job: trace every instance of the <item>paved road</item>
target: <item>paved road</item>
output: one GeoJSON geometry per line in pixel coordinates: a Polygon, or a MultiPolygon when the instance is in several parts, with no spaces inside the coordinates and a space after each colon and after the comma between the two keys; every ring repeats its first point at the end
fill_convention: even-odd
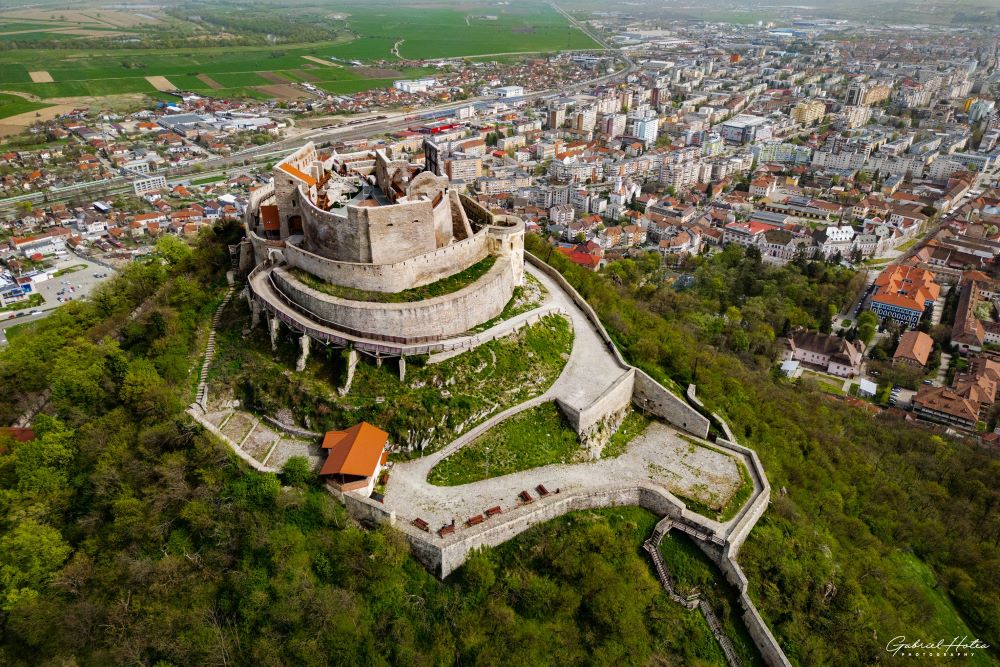
{"type": "Polygon", "coordinates": [[[27,312],[42,311],[42,315],[27,315],[17,318],[15,313],[0,313],[0,345],[6,344],[7,340],[4,331],[9,327],[41,319],[63,304],[58,301],[60,290],[68,290],[63,296],[70,296],[74,301],[87,297],[97,285],[112,277],[114,271],[90,261],[71,254],[55,262],[55,270],[82,265],[86,267],[36,285],[36,289],[45,299],[45,303],[39,307],[17,312],[27,312]],[[96,278],[94,274],[107,274],[107,278],[96,278]],[[70,286],[74,287],[76,291],[69,291],[70,286]]]}

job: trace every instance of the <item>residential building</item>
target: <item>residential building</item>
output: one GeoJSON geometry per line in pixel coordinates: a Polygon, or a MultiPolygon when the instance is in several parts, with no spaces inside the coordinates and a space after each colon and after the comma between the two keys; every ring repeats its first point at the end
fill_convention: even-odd
{"type": "Polygon", "coordinates": [[[816,100],[804,100],[795,105],[791,114],[792,119],[803,125],[808,125],[823,118],[826,113],[826,106],[823,102],[816,100]]]}
{"type": "Polygon", "coordinates": [[[944,387],[922,386],[912,400],[914,414],[920,418],[930,421],[970,430],[974,429],[978,420],[979,408],[975,401],[960,395],[950,388],[944,387]]]}
{"type": "Polygon", "coordinates": [[[903,364],[921,368],[926,366],[933,348],[934,342],[930,336],[920,331],[906,331],[901,336],[893,357],[893,364],[903,364]]]}
{"type": "Polygon", "coordinates": [[[827,373],[841,377],[854,377],[860,374],[862,354],[859,343],[854,343],[838,336],[799,328],[792,332],[787,341],[790,353],[785,357],[807,364],[820,367],[827,373]]]}

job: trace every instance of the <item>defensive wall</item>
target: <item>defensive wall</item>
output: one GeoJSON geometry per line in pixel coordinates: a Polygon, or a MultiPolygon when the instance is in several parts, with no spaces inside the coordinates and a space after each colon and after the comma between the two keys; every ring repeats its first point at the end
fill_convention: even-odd
{"type": "Polygon", "coordinates": [[[636,369],[634,401],[636,405],[644,411],[657,416],[703,439],[708,437],[710,421],[672,392],[668,390],[642,370],[636,369]]]}
{"type": "Polygon", "coordinates": [[[253,269],[247,278],[248,294],[252,309],[265,310],[269,318],[274,318],[295,331],[326,344],[353,349],[377,357],[409,356],[439,354],[456,354],[473,349],[487,342],[508,336],[550,315],[567,315],[560,306],[545,307],[519,315],[482,332],[465,336],[409,344],[396,341],[394,336],[382,334],[377,337],[365,337],[358,332],[350,332],[327,327],[315,313],[309,312],[275,290],[270,280],[271,269],[263,264],[253,269]],[[266,298],[262,294],[267,294],[269,286],[272,290],[266,298]]]}
{"type": "Polygon", "coordinates": [[[275,286],[286,298],[308,310],[335,328],[342,327],[347,330],[376,337],[390,331],[394,342],[415,343],[457,336],[499,315],[509,300],[515,286],[513,268],[510,262],[499,259],[488,272],[473,284],[452,293],[419,301],[396,303],[381,303],[343,299],[316,290],[301,282],[283,267],[275,267],[271,274],[275,286]]]}
{"type": "Polygon", "coordinates": [[[311,252],[294,243],[286,243],[283,253],[287,265],[304,270],[327,282],[366,291],[397,292],[431,283],[465,269],[485,258],[490,251],[489,228],[483,228],[470,237],[430,252],[395,263],[379,264],[339,261],[330,259],[311,252]]]}
{"type": "Polygon", "coordinates": [[[448,196],[444,194],[435,199],[423,199],[384,206],[349,205],[345,207],[326,210],[319,208],[308,194],[300,191],[291,203],[301,211],[305,248],[316,254],[339,261],[364,262],[380,264],[397,262],[434,251],[439,245],[440,227],[446,227],[449,235],[452,231],[452,211],[448,196]]]}
{"type": "Polygon", "coordinates": [[[632,402],[634,387],[634,369],[630,369],[588,406],[579,409],[559,399],[555,400],[569,423],[578,434],[582,445],[589,450],[594,458],[599,458],[604,446],[622,423],[632,402]]]}
{"type": "Polygon", "coordinates": [[[719,524],[691,511],[666,489],[650,481],[630,486],[608,486],[555,493],[503,512],[474,527],[461,526],[456,533],[442,538],[400,521],[379,502],[353,494],[344,494],[344,501],[350,515],[368,524],[390,523],[406,535],[418,560],[442,578],[462,566],[474,549],[500,545],[533,526],[572,511],[612,506],[640,506],[662,517],[670,517],[686,524],[701,548],[717,563],[728,582],[738,590],[743,621],[767,665],[784,667],[791,665],[748,594],[748,582],[736,560],[740,547],[769,504],[770,486],[759,458],[754,451],[737,443],[728,424],[719,415],[710,413],[696,396],[695,385],[688,385],[687,394],[694,407],[665,388],[644,372],[627,364],[613,343],[594,311],[559,272],[529,253],[525,259],[554,280],[586,315],[623,369],[630,371],[586,408],[575,410],[559,402],[561,408],[578,432],[594,427],[632,401],[636,406],[702,438],[708,437],[712,416],[727,437],[715,439],[716,446],[729,452],[745,463],[754,485],[753,497],[720,532],[719,524]]]}

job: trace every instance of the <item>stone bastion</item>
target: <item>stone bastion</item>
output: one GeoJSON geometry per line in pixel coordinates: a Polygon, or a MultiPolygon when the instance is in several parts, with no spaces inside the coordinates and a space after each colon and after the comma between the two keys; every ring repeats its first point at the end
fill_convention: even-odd
{"type": "Polygon", "coordinates": [[[244,218],[248,240],[241,248],[240,271],[250,274],[248,289],[256,319],[261,311],[267,313],[274,337],[276,320],[325,344],[340,340],[352,340],[352,347],[381,356],[404,356],[404,347],[453,339],[500,315],[524,277],[524,223],[516,216],[492,214],[473,200],[450,189],[448,179],[382,153],[321,156],[310,143],[275,166],[271,183],[252,192],[244,218]],[[434,284],[466,270],[493,255],[494,265],[470,283],[432,289],[434,284]],[[432,297],[400,300],[378,297],[373,293],[396,293],[429,286],[432,297]]]}

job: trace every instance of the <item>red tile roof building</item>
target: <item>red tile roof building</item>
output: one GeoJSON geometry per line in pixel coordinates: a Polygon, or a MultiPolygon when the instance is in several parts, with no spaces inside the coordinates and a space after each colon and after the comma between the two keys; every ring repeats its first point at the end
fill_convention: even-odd
{"type": "Polygon", "coordinates": [[[388,459],[385,449],[388,437],[386,432],[366,422],[362,422],[346,430],[327,432],[321,447],[329,452],[319,474],[328,478],[326,482],[340,492],[361,491],[367,496],[371,494],[379,471],[388,459]]]}
{"type": "Polygon", "coordinates": [[[933,272],[909,265],[893,265],[886,268],[875,281],[875,292],[871,300],[871,310],[882,320],[891,319],[906,327],[914,327],[918,324],[926,309],[932,306],[940,294],[940,287],[935,283],[933,272]]]}

